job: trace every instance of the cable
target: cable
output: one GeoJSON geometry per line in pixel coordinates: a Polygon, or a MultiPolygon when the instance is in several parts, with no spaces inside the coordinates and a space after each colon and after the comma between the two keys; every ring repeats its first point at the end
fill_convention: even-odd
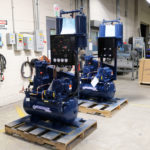
{"type": "Polygon", "coordinates": [[[0,56],[0,81],[2,82],[4,80],[4,76],[3,73],[6,68],[6,59],[1,53],[0,56]]]}
{"type": "Polygon", "coordinates": [[[33,69],[30,62],[28,61],[26,61],[22,64],[21,69],[21,76],[25,79],[31,78],[33,73],[33,69]],[[30,70],[30,75],[29,76],[25,76],[25,74],[24,70],[27,65],[29,66],[30,70]]]}
{"type": "Polygon", "coordinates": [[[37,59],[32,59],[30,62],[27,57],[27,61],[23,62],[22,66],[21,67],[21,74],[22,78],[27,79],[31,78],[33,74],[33,69],[35,66],[35,62],[39,60],[37,59]],[[25,70],[24,72],[26,66],[27,67],[28,66],[30,69],[30,75],[29,76],[25,76],[25,70]]]}

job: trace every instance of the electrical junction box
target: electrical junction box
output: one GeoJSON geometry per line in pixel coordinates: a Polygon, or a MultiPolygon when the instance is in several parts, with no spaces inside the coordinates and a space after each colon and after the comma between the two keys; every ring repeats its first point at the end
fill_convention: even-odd
{"type": "Polygon", "coordinates": [[[15,33],[7,33],[6,36],[7,45],[12,45],[16,44],[15,33]]]}
{"type": "Polygon", "coordinates": [[[35,51],[38,52],[42,52],[44,49],[44,38],[43,31],[37,30],[35,34],[36,44],[35,51]]]}
{"type": "Polygon", "coordinates": [[[20,51],[24,49],[23,39],[23,35],[18,33],[16,35],[16,39],[15,50],[20,51]]]}
{"type": "Polygon", "coordinates": [[[0,47],[4,46],[3,45],[2,38],[2,34],[0,32],[0,47]]]}
{"type": "Polygon", "coordinates": [[[29,37],[23,37],[24,46],[24,50],[33,50],[33,37],[31,36],[27,36],[29,37]]]}

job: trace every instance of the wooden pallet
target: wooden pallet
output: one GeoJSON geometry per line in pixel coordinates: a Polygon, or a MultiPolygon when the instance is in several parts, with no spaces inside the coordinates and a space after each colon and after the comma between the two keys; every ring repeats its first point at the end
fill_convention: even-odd
{"type": "Polygon", "coordinates": [[[30,121],[30,116],[25,116],[27,117],[22,118],[5,125],[5,133],[15,136],[20,137],[28,141],[40,144],[41,145],[48,145],[55,148],[55,149],[62,150],[71,150],[74,146],[80,142],[85,138],[91,134],[97,127],[97,122],[94,120],[84,120],[80,118],[77,118],[73,126],[61,126],[61,128],[55,127],[52,124],[52,122],[44,121],[39,122],[35,124],[30,121]]]}
{"type": "Polygon", "coordinates": [[[105,103],[97,102],[90,100],[92,101],[83,100],[79,100],[78,104],[79,106],[79,111],[84,113],[95,114],[99,114],[105,117],[111,117],[113,112],[116,110],[120,109],[123,105],[128,103],[128,100],[126,99],[117,99],[116,102],[112,103],[108,104],[110,103],[105,103]]]}

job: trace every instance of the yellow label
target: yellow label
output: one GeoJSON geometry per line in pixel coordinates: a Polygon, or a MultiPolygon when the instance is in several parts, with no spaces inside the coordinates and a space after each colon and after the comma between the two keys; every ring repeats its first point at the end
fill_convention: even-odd
{"type": "Polygon", "coordinates": [[[30,41],[32,41],[32,38],[29,38],[30,41]]]}
{"type": "Polygon", "coordinates": [[[38,34],[41,36],[43,36],[43,34],[41,33],[38,34]]]}
{"type": "Polygon", "coordinates": [[[101,80],[103,80],[103,76],[101,76],[101,80]]]}
{"type": "Polygon", "coordinates": [[[18,34],[18,37],[19,35],[22,39],[23,37],[23,35],[22,34],[18,34]]]}
{"type": "Polygon", "coordinates": [[[29,78],[29,82],[32,82],[31,78],[30,80],[29,78]]]}
{"type": "Polygon", "coordinates": [[[44,95],[46,95],[46,90],[44,90],[44,95]]]}
{"type": "Polygon", "coordinates": [[[55,92],[53,92],[53,98],[55,98],[55,92]]]}
{"type": "Polygon", "coordinates": [[[45,104],[46,103],[50,102],[48,100],[44,100],[45,104]]]}

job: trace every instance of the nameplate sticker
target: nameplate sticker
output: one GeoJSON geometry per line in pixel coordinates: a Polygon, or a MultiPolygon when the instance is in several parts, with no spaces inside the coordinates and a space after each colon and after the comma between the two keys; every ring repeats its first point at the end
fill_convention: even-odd
{"type": "Polygon", "coordinates": [[[91,81],[91,85],[94,87],[96,87],[96,85],[97,85],[99,81],[97,77],[93,77],[95,78],[91,81]]]}

